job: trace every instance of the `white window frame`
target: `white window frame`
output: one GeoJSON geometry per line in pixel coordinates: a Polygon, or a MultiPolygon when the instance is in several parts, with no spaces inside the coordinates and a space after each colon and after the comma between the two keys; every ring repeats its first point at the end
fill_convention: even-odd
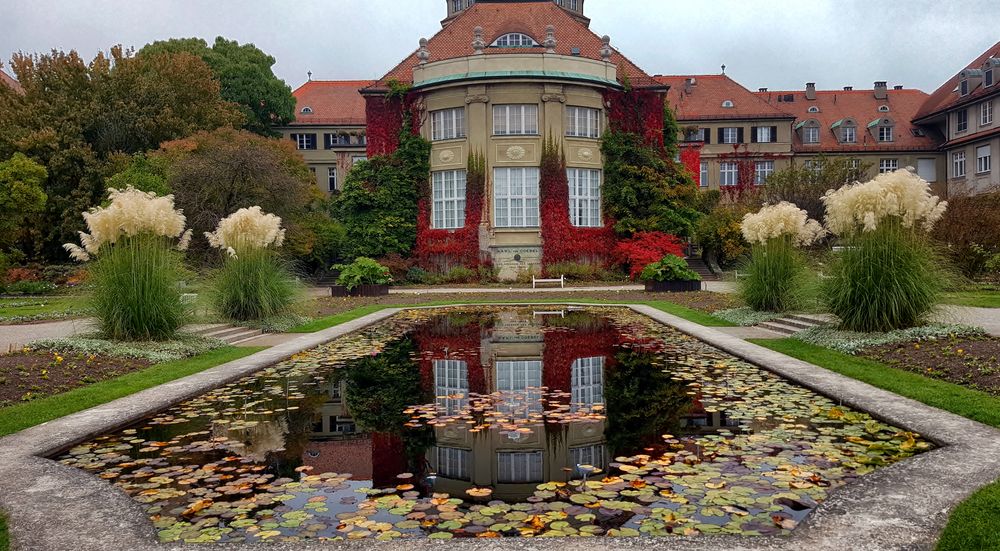
{"type": "Polygon", "coordinates": [[[962,178],[966,176],[967,172],[967,156],[965,151],[959,151],[952,154],[952,173],[953,178],[962,178]]]}
{"type": "Polygon", "coordinates": [[[566,109],[566,136],[570,137],[589,138],[600,138],[600,128],[601,110],[593,108],[577,106],[568,106],[566,109]]]}
{"type": "Polygon", "coordinates": [[[699,183],[700,187],[709,187],[709,161],[701,161],[700,166],[699,183]]]}
{"type": "Polygon", "coordinates": [[[898,170],[898,159],[894,158],[882,158],[879,162],[879,173],[882,174],[892,172],[898,170]]]}
{"type": "Polygon", "coordinates": [[[536,167],[494,168],[494,226],[498,228],[539,228],[539,188],[540,170],[536,167]]]}
{"type": "Polygon", "coordinates": [[[471,463],[471,452],[465,449],[448,447],[437,446],[436,456],[437,462],[437,474],[446,478],[457,480],[470,480],[469,467],[471,463]]]}
{"type": "Polygon", "coordinates": [[[607,456],[606,446],[603,444],[592,445],[570,448],[570,453],[571,467],[586,465],[602,469],[606,468],[607,456]]]}
{"type": "Polygon", "coordinates": [[[720,187],[726,187],[738,185],[739,177],[739,167],[737,162],[731,161],[723,161],[719,163],[720,171],[720,187]]]}
{"type": "Polygon", "coordinates": [[[857,143],[857,131],[856,127],[852,126],[842,126],[841,131],[841,143],[857,143]]]}
{"type": "Polygon", "coordinates": [[[755,161],[755,185],[761,186],[766,184],[767,179],[775,172],[775,162],[772,160],[755,161]]]}
{"type": "Polygon", "coordinates": [[[512,416],[526,417],[533,413],[539,413],[543,410],[541,389],[543,373],[542,360],[497,360],[495,364],[496,390],[504,395],[501,401],[496,407],[497,411],[512,416]]]}
{"type": "Polygon", "coordinates": [[[581,408],[587,409],[595,405],[604,404],[604,376],[605,356],[596,356],[594,357],[578,358],[571,364],[571,408],[575,411],[581,408]]]}
{"type": "Polygon", "coordinates": [[[338,171],[337,167],[333,166],[334,167],[327,167],[328,176],[327,179],[327,183],[328,191],[332,192],[337,190],[338,180],[338,171]]]}
{"type": "Polygon", "coordinates": [[[503,484],[522,484],[543,482],[542,472],[543,468],[543,451],[519,451],[517,452],[497,452],[497,482],[503,484]]]}
{"type": "Polygon", "coordinates": [[[538,104],[503,104],[493,106],[493,135],[500,136],[538,135],[538,104]]]}
{"type": "Polygon", "coordinates": [[[722,127],[722,144],[739,144],[739,127],[722,127]]]}
{"type": "Polygon", "coordinates": [[[571,225],[578,227],[599,227],[603,226],[601,212],[601,186],[602,174],[601,170],[593,169],[570,168],[566,170],[569,187],[569,213],[571,225]]]}
{"type": "Polygon", "coordinates": [[[539,46],[539,43],[530,36],[523,33],[514,32],[505,34],[497,38],[491,45],[491,47],[504,48],[529,48],[539,46]]]}
{"type": "Polygon", "coordinates": [[[956,112],[956,133],[966,132],[968,129],[968,109],[963,109],[956,112]]]}
{"type": "Polygon", "coordinates": [[[757,143],[771,143],[772,138],[771,133],[771,126],[761,126],[755,128],[756,137],[757,143]]]}
{"type": "Polygon", "coordinates": [[[993,120],[993,101],[989,100],[981,104],[980,110],[981,112],[980,122],[980,126],[986,126],[992,124],[993,120]]]}
{"type": "Polygon", "coordinates": [[[465,122],[465,107],[460,107],[431,111],[430,115],[432,131],[432,141],[437,141],[464,138],[466,137],[465,122]]]}
{"type": "Polygon", "coordinates": [[[977,147],[976,150],[977,170],[976,174],[986,174],[990,173],[992,169],[991,154],[991,144],[986,144],[977,147]]]}
{"type": "Polygon", "coordinates": [[[994,76],[995,74],[993,68],[989,68],[984,71],[984,87],[991,87],[995,82],[994,76]]]}
{"type": "Polygon", "coordinates": [[[456,229],[464,227],[465,223],[467,177],[466,170],[432,171],[432,228],[437,229],[456,229]]]}
{"type": "Polygon", "coordinates": [[[449,416],[458,415],[469,403],[468,363],[464,361],[458,360],[439,359],[433,361],[436,403],[440,411],[449,416]]]}
{"type": "Polygon", "coordinates": [[[367,155],[355,155],[351,157],[352,162],[352,166],[353,166],[360,162],[367,161],[367,155]]]}
{"type": "Polygon", "coordinates": [[[893,126],[884,125],[877,127],[879,128],[878,135],[878,141],[886,143],[893,142],[894,140],[893,126]]]}
{"type": "Polygon", "coordinates": [[[803,143],[810,144],[814,144],[819,143],[820,139],[819,127],[815,126],[806,126],[803,130],[803,143]]]}
{"type": "Polygon", "coordinates": [[[316,142],[316,134],[308,133],[299,133],[291,135],[296,142],[297,150],[313,150],[317,149],[316,142]],[[312,147],[309,147],[310,143],[310,138],[312,147]]]}

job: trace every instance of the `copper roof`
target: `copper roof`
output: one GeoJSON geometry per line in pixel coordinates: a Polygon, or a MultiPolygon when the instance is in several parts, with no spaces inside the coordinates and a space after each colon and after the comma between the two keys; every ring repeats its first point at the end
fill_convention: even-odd
{"type": "Polygon", "coordinates": [[[794,118],[787,111],[774,107],[726,75],[657,75],[653,77],[660,83],[671,86],[666,99],[680,121],[748,119],[769,119],[794,118]],[[722,107],[726,101],[732,101],[732,107],[722,107]],[[692,85],[687,85],[688,79],[693,79],[692,85]]]}
{"type": "MultiPolygon", "coordinates": [[[[472,43],[475,27],[483,27],[485,44],[490,44],[503,35],[516,32],[526,34],[540,44],[545,42],[547,25],[555,26],[556,54],[575,55],[574,50],[579,48],[579,56],[595,60],[601,60],[602,39],[585,25],[550,0],[530,0],[521,2],[477,2],[454,18],[447,26],[430,38],[427,47],[431,54],[430,62],[463,57],[473,55],[472,43]]],[[[660,86],[653,78],[612,47],[611,61],[618,66],[619,79],[628,78],[632,86],[643,88],[660,86]]],[[[418,65],[417,51],[415,50],[382,78],[374,88],[383,88],[392,80],[408,83],[413,81],[413,68],[418,65]]],[[[505,54],[542,53],[545,47],[527,48],[504,48],[486,47],[484,54],[505,54]]]]}
{"type": "Polygon", "coordinates": [[[1000,93],[1000,71],[996,71],[994,85],[985,89],[981,84],[964,97],[960,96],[959,89],[959,77],[962,72],[969,69],[981,69],[990,58],[1000,58],[1000,42],[998,42],[973,61],[963,68],[934,92],[929,97],[914,116],[914,120],[921,120],[943,112],[974,101],[981,97],[1000,93]]]}
{"type": "Polygon", "coordinates": [[[366,125],[365,99],[359,94],[359,89],[369,86],[375,81],[365,80],[346,80],[342,81],[308,81],[293,92],[297,102],[295,114],[296,119],[291,125],[366,125]],[[307,107],[312,113],[302,113],[307,107]]]}

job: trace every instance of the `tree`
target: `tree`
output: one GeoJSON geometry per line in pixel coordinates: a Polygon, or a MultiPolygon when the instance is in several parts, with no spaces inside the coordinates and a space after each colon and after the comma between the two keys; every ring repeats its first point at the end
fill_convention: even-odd
{"type": "Polygon", "coordinates": [[[122,156],[157,148],[162,141],[179,138],[194,132],[241,123],[242,117],[232,104],[222,99],[210,68],[200,59],[189,54],[165,54],[138,58],[117,45],[107,55],[100,53],[89,64],[75,52],[53,51],[47,54],[14,54],[11,65],[23,89],[22,95],[0,86],[0,159],[21,152],[44,166],[49,174],[44,189],[49,199],[45,210],[31,224],[40,230],[35,248],[50,259],[66,259],[61,244],[72,240],[82,227],[80,213],[99,203],[104,197],[106,180],[120,169],[122,156]]]}
{"type": "Polygon", "coordinates": [[[835,190],[845,185],[856,181],[872,167],[871,163],[852,164],[856,159],[841,157],[832,157],[820,156],[807,164],[799,165],[794,164],[785,169],[773,173],[768,179],[765,186],[761,188],[762,199],[767,203],[774,204],[786,201],[794,204],[808,213],[809,218],[820,221],[825,219],[826,210],[822,197],[830,190],[835,190]]]}
{"type": "Polygon", "coordinates": [[[43,211],[47,198],[43,188],[48,175],[44,167],[20,153],[16,153],[8,160],[0,163],[0,253],[15,243],[27,224],[26,220],[31,216],[43,211]]]}
{"type": "Polygon", "coordinates": [[[139,57],[164,53],[188,53],[199,57],[210,66],[215,78],[220,82],[222,98],[239,105],[246,118],[245,129],[264,135],[274,135],[273,127],[287,124],[293,120],[296,103],[289,86],[275,76],[272,69],[275,59],[251,44],[241,45],[236,41],[218,37],[210,48],[204,40],[196,38],[173,39],[151,43],[140,50],[139,57]]]}
{"type": "Polygon", "coordinates": [[[162,157],[149,157],[143,153],[138,153],[127,159],[124,167],[107,180],[107,188],[122,189],[130,185],[139,190],[155,192],[160,196],[170,194],[170,189],[167,183],[167,164],[162,157]]]}
{"type": "MultiPolygon", "coordinates": [[[[184,212],[196,236],[213,231],[220,220],[239,209],[257,206],[282,218],[290,236],[301,230],[298,218],[308,211],[307,207],[320,196],[307,166],[290,142],[267,138],[246,131],[223,128],[210,132],[200,132],[186,138],[166,143],[160,150],[152,155],[156,162],[166,162],[167,184],[174,195],[177,204],[184,212]]],[[[204,245],[195,249],[204,251],[204,245]]]]}

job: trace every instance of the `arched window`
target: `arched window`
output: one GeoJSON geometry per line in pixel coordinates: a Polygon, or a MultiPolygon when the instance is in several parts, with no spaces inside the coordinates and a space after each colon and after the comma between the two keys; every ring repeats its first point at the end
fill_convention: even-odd
{"type": "Polygon", "coordinates": [[[882,105],[878,107],[878,111],[881,112],[886,113],[890,111],[890,107],[887,105],[882,105]]]}
{"type": "Polygon", "coordinates": [[[529,48],[539,46],[539,44],[531,37],[522,33],[508,33],[498,38],[491,46],[501,48],[529,48]]]}
{"type": "Polygon", "coordinates": [[[722,102],[722,107],[725,108],[733,108],[735,103],[731,100],[726,100],[722,102]]]}
{"type": "Polygon", "coordinates": [[[820,108],[816,106],[812,106],[808,108],[808,112],[811,113],[818,113],[820,112],[820,108]]]}
{"type": "Polygon", "coordinates": [[[300,113],[303,114],[312,114],[314,110],[310,107],[306,106],[301,109],[300,113]]]}

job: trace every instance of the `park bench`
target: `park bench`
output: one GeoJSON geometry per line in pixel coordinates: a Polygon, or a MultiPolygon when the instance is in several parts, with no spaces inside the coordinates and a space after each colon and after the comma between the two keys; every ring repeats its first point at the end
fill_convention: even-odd
{"type": "Polygon", "coordinates": [[[561,288],[565,288],[565,277],[566,276],[562,275],[558,278],[540,278],[532,277],[532,283],[533,289],[537,287],[538,284],[559,284],[561,288]]]}

